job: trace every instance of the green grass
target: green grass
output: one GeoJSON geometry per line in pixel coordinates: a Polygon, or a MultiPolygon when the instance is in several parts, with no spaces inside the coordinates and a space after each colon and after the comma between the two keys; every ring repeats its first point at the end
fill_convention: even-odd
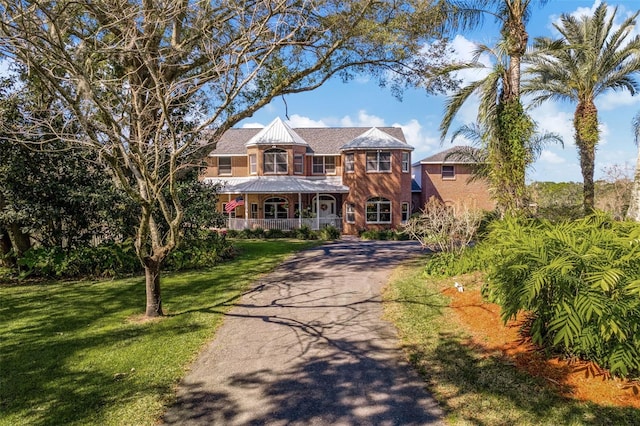
{"type": "Polygon", "coordinates": [[[173,398],[175,386],[202,347],[212,337],[224,314],[244,291],[261,275],[271,270],[291,253],[319,243],[280,240],[276,241],[238,241],[236,245],[242,254],[236,259],[207,270],[165,275],[162,279],[163,303],[167,316],[157,320],[144,322],[138,320],[144,311],[145,293],[143,277],[108,281],[59,282],[44,284],[0,287],[0,425],[153,425],[173,398]]]}
{"type": "MultiPolygon", "coordinates": [[[[467,337],[452,321],[453,312],[447,308],[449,299],[441,293],[441,289],[452,286],[454,278],[440,279],[425,278],[423,273],[426,257],[395,271],[391,282],[385,290],[385,314],[398,328],[408,359],[422,374],[428,387],[444,408],[449,423],[456,425],[619,425],[640,424],[640,409],[609,407],[562,398],[548,388],[542,379],[537,379],[519,371],[505,359],[499,356],[464,344],[467,337]]],[[[455,279],[469,288],[480,285],[468,276],[455,279]]]]}

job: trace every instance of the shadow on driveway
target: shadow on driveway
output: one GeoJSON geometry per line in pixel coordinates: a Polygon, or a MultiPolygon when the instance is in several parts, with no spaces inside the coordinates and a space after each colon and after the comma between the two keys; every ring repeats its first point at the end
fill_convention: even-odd
{"type": "Polygon", "coordinates": [[[442,413],[424,389],[424,384],[404,360],[392,326],[381,319],[382,311],[380,291],[393,267],[421,252],[420,245],[409,242],[364,242],[355,241],[330,244],[304,251],[284,263],[258,283],[255,291],[247,293],[229,313],[211,345],[205,349],[179,388],[176,404],[164,415],[166,425],[264,425],[334,425],[408,425],[439,424],[442,413]]]}

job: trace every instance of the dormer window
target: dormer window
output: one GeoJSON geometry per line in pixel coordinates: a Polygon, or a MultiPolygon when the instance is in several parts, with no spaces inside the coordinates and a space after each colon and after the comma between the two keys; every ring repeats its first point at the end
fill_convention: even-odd
{"type": "Polygon", "coordinates": [[[282,149],[273,148],[275,149],[270,149],[264,152],[264,160],[263,169],[265,174],[288,174],[288,165],[287,152],[282,149]]]}

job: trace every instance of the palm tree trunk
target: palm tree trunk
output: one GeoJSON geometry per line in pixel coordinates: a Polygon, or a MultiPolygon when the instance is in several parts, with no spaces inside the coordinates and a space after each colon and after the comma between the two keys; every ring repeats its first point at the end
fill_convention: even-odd
{"type": "Polygon", "coordinates": [[[585,102],[580,102],[577,107],[574,117],[575,137],[579,153],[581,170],[583,178],[583,205],[585,214],[589,214],[594,211],[595,207],[594,175],[595,163],[595,150],[599,139],[598,116],[597,108],[592,100],[585,102]]]}
{"type": "Polygon", "coordinates": [[[627,219],[633,220],[640,223],[640,145],[638,151],[634,180],[631,192],[631,196],[628,210],[626,215],[627,219]]]}

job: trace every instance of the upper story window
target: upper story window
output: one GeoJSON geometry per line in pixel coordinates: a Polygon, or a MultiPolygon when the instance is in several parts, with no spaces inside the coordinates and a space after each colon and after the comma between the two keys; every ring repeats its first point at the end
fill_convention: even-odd
{"type": "Polygon", "coordinates": [[[410,170],[410,153],[408,152],[403,152],[402,155],[402,172],[409,172],[410,170]]]}
{"type": "Polygon", "coordinates": [[[391,172],[391,152],[387,151],[373,151],[371,152],[367,152],[366,157],[367,166],[366,167],[367,172],[391,172]]]}
{"type": "Polygon", "coordinates": [[[297,174],[304,174],[304,155],[302,154],[295,154],[294,157],[294,173],[297,174]]]}
{"type": "Polygon", "coordinates": [[[263,168],[265,174],[288,174],[288,168],[287,151],[280,149],[271,149],[264,152],[264,157],[263,168]]]}
{"type": "Polygon", "coordinates": [[[255,154],[250,154],[249,157],[250,174],[257,174],[257,155],[255,154]]]}
{"type": "Polygon", "coordinates": [[[335,174],[336,167],[335,156],[321,156],[317,157],[313,156],[313,174],[335,174]]]}
{"type": "Polygon", "coordinates": [[[391,201],[385,198],[379,197],[375,197],[367,200],[366,205],[366,223],[391,223],[391,201]]]}
{"type": "Polygon", "coordinates": [[[232,173],[232,161],[231,157],[218,157],[218,174],[221,175],[231,175],[232,173]]]}
{"type": "Polygon", "coordinates": [[[354,153],[349,153],[345,155],[345,171],[348,172],[354,172],[355,168],[354,167],[355,160],[354,159],[354,153]]]}
{"type": "Polygon", "coordinates": [[[455,169],[454,165],[442,165],[441,168],[441,175],[442,179],[455,179],[455,169]]]}

